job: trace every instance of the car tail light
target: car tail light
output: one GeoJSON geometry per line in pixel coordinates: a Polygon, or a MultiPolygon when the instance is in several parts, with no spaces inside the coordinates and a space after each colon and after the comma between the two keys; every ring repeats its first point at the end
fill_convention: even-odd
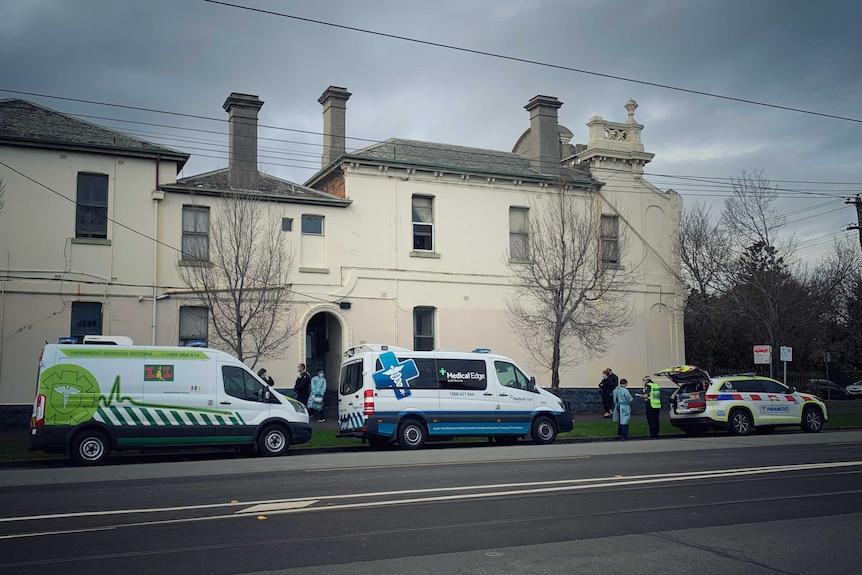
{"type": "Polygon", "coordinates": [[[363,410],[365,415],[369,416],[374,414],[374,402],[373,395],[374,391],[370,389],[366,389],[364,392],[364,399],[363,410]]]}
{"type": "Polygon", "coordinates": [[[705,409],[706,405],[706,401],[704,400],[690,400],[686,406],[690,409],[705,409]]]}
{"type": "Polygon", "coordinates": [[[31,419],[31,428],[44,426],[44,422],[46,401],[46,395],[40,394],[36,397],[36,401],[31,419]]]}
{"type": "Polygon", "coordinates": [[[704,399],[706,401],[714,401],[718,399],[719,395],[717,394],[705,394],[704,399]]]}

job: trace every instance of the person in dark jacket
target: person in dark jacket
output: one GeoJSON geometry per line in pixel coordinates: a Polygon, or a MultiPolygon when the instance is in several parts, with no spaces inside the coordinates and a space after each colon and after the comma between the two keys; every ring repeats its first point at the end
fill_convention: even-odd
{"type": "Polygon", "coordinates": [[[618,384],[618,376],[612,372],[611,368],[606,368],[602,373],[602,380],[599,385],[604,412],[602,417],[610,418],[614,403],[613,400],[613,393],[618,384]]]}
{"type": "Polygon", "coordinates": [[[267,372],[265,368],[261,368],[258,372],[257,375],[265,382],[271,387],[274,387],[274,381],[272,377],[268,376],[267,372]]]}
{"type": "Polygon", "coordinates": [[[296,380],[294,387],[298,401],[305,405],[307,404],[310,395],[311,377],[306,370],[306,366],[304,363],[300,363],[297,367],[297,371],[299,375],[296,380]]]}

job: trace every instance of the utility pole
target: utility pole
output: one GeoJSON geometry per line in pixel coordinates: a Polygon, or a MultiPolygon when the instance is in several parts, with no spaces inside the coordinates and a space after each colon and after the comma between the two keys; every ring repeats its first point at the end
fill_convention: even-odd
{"type": "Polygon", "coordinates": [[[849,199],[844,203],[850,204],[854,204],[857,212],[857,225],[852,225],[848,226],[848,229],[855,229],[859,231],[860,241],[860,247],[862,247],[862,198],[857,194],[854,199],[849,199]]]}

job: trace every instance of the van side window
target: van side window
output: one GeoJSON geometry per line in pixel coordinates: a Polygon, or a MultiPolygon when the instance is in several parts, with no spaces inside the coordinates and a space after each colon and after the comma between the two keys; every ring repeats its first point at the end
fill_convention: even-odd
{"type": "Polygon", "coordinates": [[[741,380],[736,382],[736,389],[738,392],[753,393],[760,393],[765,391],[764,387],[761,381],[757,380],[741,380]]]}
{"type": "Polygon", "coordinates": [[[223,366],[222,371],[225,393],[236,398],[252,401],[264,401],[263,385],[250,373],[240,367],[232,366],[223,366]]]}
{"type": "Polygon", "coordinates": [[[437,381],[441,389],[470,390],[484,390],[487,386],[487,373],[485,360],[437,359],[436,364],[436,371],[437,381]]]}
{"type": "MultiPolygon", "coordinates": [[[[397,357],[398,362],[403,362],[412,359],[419,373],[417,377],[410,379],[407,383],[410,389],[438,389],[436,373],[436,364],[434,358],[421,358],[397,357]]],[[[379,371],[383,369],[381,362],[377,359],[375,367],[375,371],[379,371]]]]}
{"type": "Polygon", "coordinates": [[[495,361],[494,364],[498,380],[501,385],[511,388],[523,390],[528,390],[529,379],[516,367],[511,363],[500,361],[495,361]]]}
{"type": "Polygon", "coordinates": [[[340,384],[339,388],[341,395],[347,395],[355,393],[361,390],[363,384],[362,377],[362,371],[363,361],[361,360],[344,365],[341,371],[340,378],[340,384]]]}

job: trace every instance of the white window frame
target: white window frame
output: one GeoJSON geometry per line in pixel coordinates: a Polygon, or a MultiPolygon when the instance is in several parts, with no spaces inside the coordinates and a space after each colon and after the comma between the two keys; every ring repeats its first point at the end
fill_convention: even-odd
{"type": "Polygon", "coordinates": [[[433,196],[419,195],[413,195],[411,201],[412,239],[412,249],[416,251],[429,252],[433,252],[435,244],[434,229],[434,200],[433,196]],[[416,238],[428,238],[429,245],[426,247],[420,247],[420,243],[416,238]],[[416,233],[421,230],[421,234],[416,233]]]}
{"type": "Polygon", "coordinates": [[[209,206],[185,205],[182,208],[182,260],[188,262],[209,262],[210,239],[209,235],[210,225],[210,210],[209,206]]]}
{"type": "Polygon", "coordinates": [[[301,217],[301,233],[304,235],[312,235],[321,236],[325,235],[325,217],[321,215],[311,214],[303,214],[301,217]]]}
{"type": "Polygon", "coordinates": [[[529,208],[516,206],[510,206],[509,211],[509,260],[515,262],[524,262],[529,261],[529,208]],[[520,254],[518,247],[520,246],[520,254]]]}
{"type": "Polygon", "coordinates": [[[619,216],[611,214],[602,214],[600,226],[601,250],[601,258],[603,264],[614,266],[618,266],[621,264],[620,259],[619,225],[620,221],[619,216]]]}
{"type": "Polygon", "coordinates": [[[107,239],[108,210],[109,194],[109,176],[105,174],[85,172],[78,172],[76,183],[76,210],[75,237],[79,239],[107,239]]]}

